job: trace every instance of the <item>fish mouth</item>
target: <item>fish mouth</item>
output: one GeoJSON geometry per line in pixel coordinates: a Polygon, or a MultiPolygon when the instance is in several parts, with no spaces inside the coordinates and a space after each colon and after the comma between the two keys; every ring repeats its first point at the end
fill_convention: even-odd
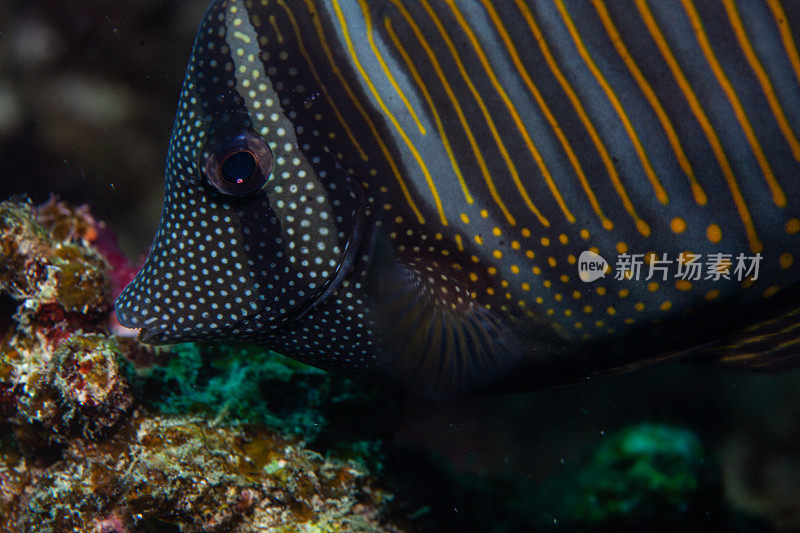
{"type": "Polygon", "coordinates": [[[164,329],[156,327],[147,328],[142,326],[139,330],[138,340],[143,343],[153,345],[162,345],[176,342],[175,341],[171,341],[165,338],[165,333],[164,329]]]}
{"type": "Polygon", "coordinates": [[[116,300],[114,308],[115,313],[118,323],[125,328],[138,332],[137,339],[144,343],[156,345],[165,344],[172,342],[168,337],[166,324],[159,324],[156,317],[147,317],[137,313],[127,305],[121,297],[116,300]]]}
{"type": "Polygon", "coordinates": [[[158,345],[168,343],[164,337],[164,329],[157,326],[149,326],[144,325],[138,320],[133,320],[123,312],[117,309],[115,313],[119,324],[127,329],[138,332],[136,336],[139,341],[148,344],[158,345]]]}

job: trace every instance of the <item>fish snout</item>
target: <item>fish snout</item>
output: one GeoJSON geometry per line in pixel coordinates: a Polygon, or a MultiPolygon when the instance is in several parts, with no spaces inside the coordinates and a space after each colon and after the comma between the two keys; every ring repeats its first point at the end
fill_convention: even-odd
{"type": "Polygon", "coordinates": [[[138,339],[145,343],[157,345],[162,344],[168,344],[180,340],[169,335],[169,317],[160,314],[161,309],[146,297],[142,297],[135,279],[123,291],[114,302],[114,308],[117,320],[121,326],[133,330],[138,330],[138,339]]]}

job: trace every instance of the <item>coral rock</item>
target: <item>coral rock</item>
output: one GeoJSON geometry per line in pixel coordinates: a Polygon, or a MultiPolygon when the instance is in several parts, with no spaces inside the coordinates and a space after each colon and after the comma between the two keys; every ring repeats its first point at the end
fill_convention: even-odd
{"type": "Polygon", "coordinates": [[[90,243],[98,237],[98,224],[86,208],[74,208],[53,199],[38,208],[21,201],[0,202],[0,296],[16,302],[9,307],[14,319],[2,321],[10,329],[0,334],[0,420],[7,419],[13,423],[18,436],[26,445],[36,448],[54,440],[63,440],[78,431],[90,438],[116,423],[132,403],[125,377],[119,374],[116,360],[120,352],[117,343],[104,335],[110,303],[109,263],[90,243]]]}
{"type": "MultiPolygon", "coordinates": [[[[116,341],[99,334],[75,334],[65,340],[53,351],[45,338],[27,339],[16,337],[12,344],[3,347],[1,361],[10,354],[16,354],[17,365],[9,372],[10,381],[0,382],[16,402],[16,412],[7,413],[19,432],[18,437],[30,446],[37,447],[51,440],[60,441],[78,432],[91,439],[98,437],[103,430],[112,426],[125,414],[132,402],[126,379],[120,372],[116,360],[120,356],[116,341]]],[[[7,405],[8,412],[14,410],[7,405]]]]}
{"type": "Polygon", "coordinates": [[[132,402],[128,389],[128,385],[117,364],[119,349],[115,341],[100,335],[76,335],[61,344],[55,354],[57,368],[54,382],[69,410],[82,420],[82,433],[87,436],[93,436],[98,432],[115,424],[130,406],[132,402]]]}
{"type": "Polygon", "coordinates": [[[183,417],[151,417],[136,415],[117,434],[102,443],[69,442],[62,460],[46,468],[0,466],[0,478],[5,475],[14,479],[8,490],[18,494],[0,501],[0,511],[10,518],[6,525],[13,530],[71,531],[76,530],[113,531],[140,530],[147,524],[166,522],[178,524],[185,531],[309,530],[314,531],[397,531],[396,527],[386,522],[384,512],[391,500],[390,495],[376,487],[361,465],[356,463],[330,460],[274,433],[230,427],[217,427],[202,419],[183,417]],[[33,482],[24,492],[18,488],[26,481],[10,470],[28,472],[33,482]]]}
{"type": "Polygon", "coordinates": [[[99,327],[98,320],[105,317],[110,308],[110,286],[107,275],[110,267],[104,257],[89,244],[97,235],[96,223],[84,208],[73,209],[52,200],[36,210],[28,202],[0,202],[0,289],[19,302],[16,318],[21,327],[28,329],[33,321],[64,329],[65,322],[74,327],[99,327]]]}

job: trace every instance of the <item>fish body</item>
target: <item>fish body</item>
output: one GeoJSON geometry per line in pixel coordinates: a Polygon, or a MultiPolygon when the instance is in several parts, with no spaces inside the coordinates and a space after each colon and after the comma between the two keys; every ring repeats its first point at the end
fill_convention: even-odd
{"type": "Polygon", "coordinates": [[[797,359],[797,286],[800,270],[800,61],[795,36],[800,30],[800,5],[790,2],[604,1],[378,0],[225,0],[212,3],[198,32],[180,100],[168,154],[164,211],[154,245],[141,272],[116,302],[121,324],[141,329],[144,341],[160,343],[213,339],[248,340],[325,369],[384,378],[423,393],[446,394],[493,387],[529,388],[615,373],[693,354],[726,363],[768,369],[788,367],[797,359]]]}

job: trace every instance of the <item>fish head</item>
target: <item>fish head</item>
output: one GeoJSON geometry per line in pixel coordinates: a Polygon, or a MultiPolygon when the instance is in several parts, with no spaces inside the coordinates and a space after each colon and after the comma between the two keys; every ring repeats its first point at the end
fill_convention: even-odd
{"type": "Polygon", "coordinates": [[[298,136],[296,103],[290,94],[294,88],[273,79],[278,67],[285,69],[258,31],[259,20],[240,1],[214,2],[201,23],[183,86],[167,156],[164,208],[154,241],[142,269],[116,300],[116,314],[121,325],[141,330],[141,340],[156,344],[219,339],[259,340],[325,298],[342,275],[344,266],[356,247],[360,204],[358,192],[332,157],[320,148],[317,153],[298,136]]]}

